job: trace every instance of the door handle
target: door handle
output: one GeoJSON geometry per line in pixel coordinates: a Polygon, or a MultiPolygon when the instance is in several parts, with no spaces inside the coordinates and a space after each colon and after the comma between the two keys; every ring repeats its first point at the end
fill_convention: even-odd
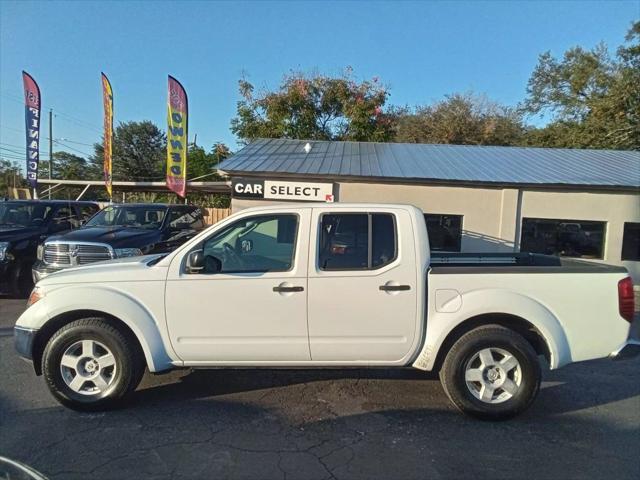
{"type": "Polygon", "coordinates": [[[379,290],[384,291],[406,291],[411,289],[410,285],[381,285],[380,287],[379,285],[379,290]]]}
{"type": "Polygon", "coordinates": [[[278,293],[285,292],[300,292],[304,291],[304,287],[300,286],[275,286],[274,288],[273,286],[273,291],[278,293]]]}

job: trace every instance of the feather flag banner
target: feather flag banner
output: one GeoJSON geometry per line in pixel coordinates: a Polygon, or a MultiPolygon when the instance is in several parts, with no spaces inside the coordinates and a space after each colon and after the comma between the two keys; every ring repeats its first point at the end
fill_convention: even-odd
{"type": "Polygon", "coordinates": [[[186,196],[186,176],[188,141],[188,101],[185,89],[175,78],[168,76],[168,121],[167,144],[167,162],[166,179],[167,187],[178,195],[183,198],[186,196]]]}
{"type": "Polygon", "coordinates": [[[38,178],[40,127],[41,119],[40,115],[41,111],[41,101],[40,90],[34,79],[26,72],[22,71],[25,101],[25,116],[26,138],[26,168],[27,180],[32,188],[37,188],[38,178]]]}
{"type": "Polygon", "coordinates": [[[103,96],[104,116],[103,121],[104,129],[103,134],[104,138],[104,142],[103,146],[104,154],[103,172],[105,185],[109,198],[112,198],[112,152],[113,130],[113,93],[111,85],[106,75],[102,72],[101,75],[103,96]]]}

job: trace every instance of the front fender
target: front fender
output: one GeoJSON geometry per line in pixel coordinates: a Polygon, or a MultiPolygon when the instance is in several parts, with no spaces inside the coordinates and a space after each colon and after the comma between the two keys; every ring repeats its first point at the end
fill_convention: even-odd
{"type": "Polygon", "coordinates": [[[571,362],[571,350],[564,329],[556,316],[545,306],[532,298],[513,291],[498,289],[482,289],[465,293],[459,296],[461,307],[452,313],[436,312],[433,305],[429,305],[429,315],[427,319],[427,331],[424,344],[413,366],[423,370],[429,370],[433,369],[439,351],[448,335],[456,328],[465,322],[482,315],[495,314],[504,314],[519,317],[530,323],[541,333],[550,353],[550,368],[555,369],[571,362]]]}
{"type": "Polygon", "coordinates": [[[151,311],[143,304],[123,291],[111,286],[87,286],[69,285],[47,291],[44,298],[28,309],[20,317],[15,325],[33,329],[41,329],[49,320],[75,311],[88,310],[102,312],[117,318],[127,325],[135,335],[142,347],[148,368],[152,372],[166,370],[173,366],[172,360],[163,341],[159,326],[151,311]]]}

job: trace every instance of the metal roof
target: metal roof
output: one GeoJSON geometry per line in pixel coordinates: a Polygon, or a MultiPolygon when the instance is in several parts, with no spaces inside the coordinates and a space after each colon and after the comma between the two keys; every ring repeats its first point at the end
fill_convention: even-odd
{"type": "Polygon", "coordinates": [[[280,139],[260,139],[254,141],[220,164],[218,169],[233,176],[238,174],[330,178],[397,181],[489,183],[504,184],[586,186],[640,188],[640,152],[632,151],[480,146],[323,141],[280,139]],[[311,146],[308,154],[304,149],[307,143],[311,146]]]}

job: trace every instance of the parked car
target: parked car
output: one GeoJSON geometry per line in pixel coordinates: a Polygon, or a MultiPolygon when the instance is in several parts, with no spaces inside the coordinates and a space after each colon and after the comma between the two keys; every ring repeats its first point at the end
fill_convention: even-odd
{"type": "Polygon", "coordinates": [[[80,228],[62,235],[51,236],[39,249],[38,260],[33,267],[33,278],[35,283],[50,274],[68,268],[118,258],[143,255],[151,253],[167,253],[191,238],[205,226],[201,209],[195,206],[167,204],[114,204],[106,207],[91,218],[80,228]]]}
{"type": "Polygon", "coordinates": [[[242,210],[201,233],[170,254],[124,259],[57,273],[39,282],[14,330],[18,354],[34,362],[36,374],[43,374],[51,393],[65,406],[80,410],[96,410],[114,406],[136,388],[146,367],[154,373],[177,367],[412,367],[427,371],[438,370],[444,390],[457,408],[474,416],[492,419],[508,418],[525,410],[535,398],[541,382],[540,356],[544,356],[553,370],[573,362],[605,357],[622,358],[639,354],[640,343],[628,338],[634,310],[632,282],[625,268],[534,254],[431,254],[423,212],[410,205],[339,204],[283,205],[242,210]]]}
{"type": "Polygon", "coordinates": [[[27,295],[32,288],[31,269],[36,258],[37,246],[49,235],[68,231],[78,227],[86,220],[99,210],[99,205],[92,202],[58,201],[54,200],[10,200],[0,202],[0,291],[14,295],[27,295]]]}

